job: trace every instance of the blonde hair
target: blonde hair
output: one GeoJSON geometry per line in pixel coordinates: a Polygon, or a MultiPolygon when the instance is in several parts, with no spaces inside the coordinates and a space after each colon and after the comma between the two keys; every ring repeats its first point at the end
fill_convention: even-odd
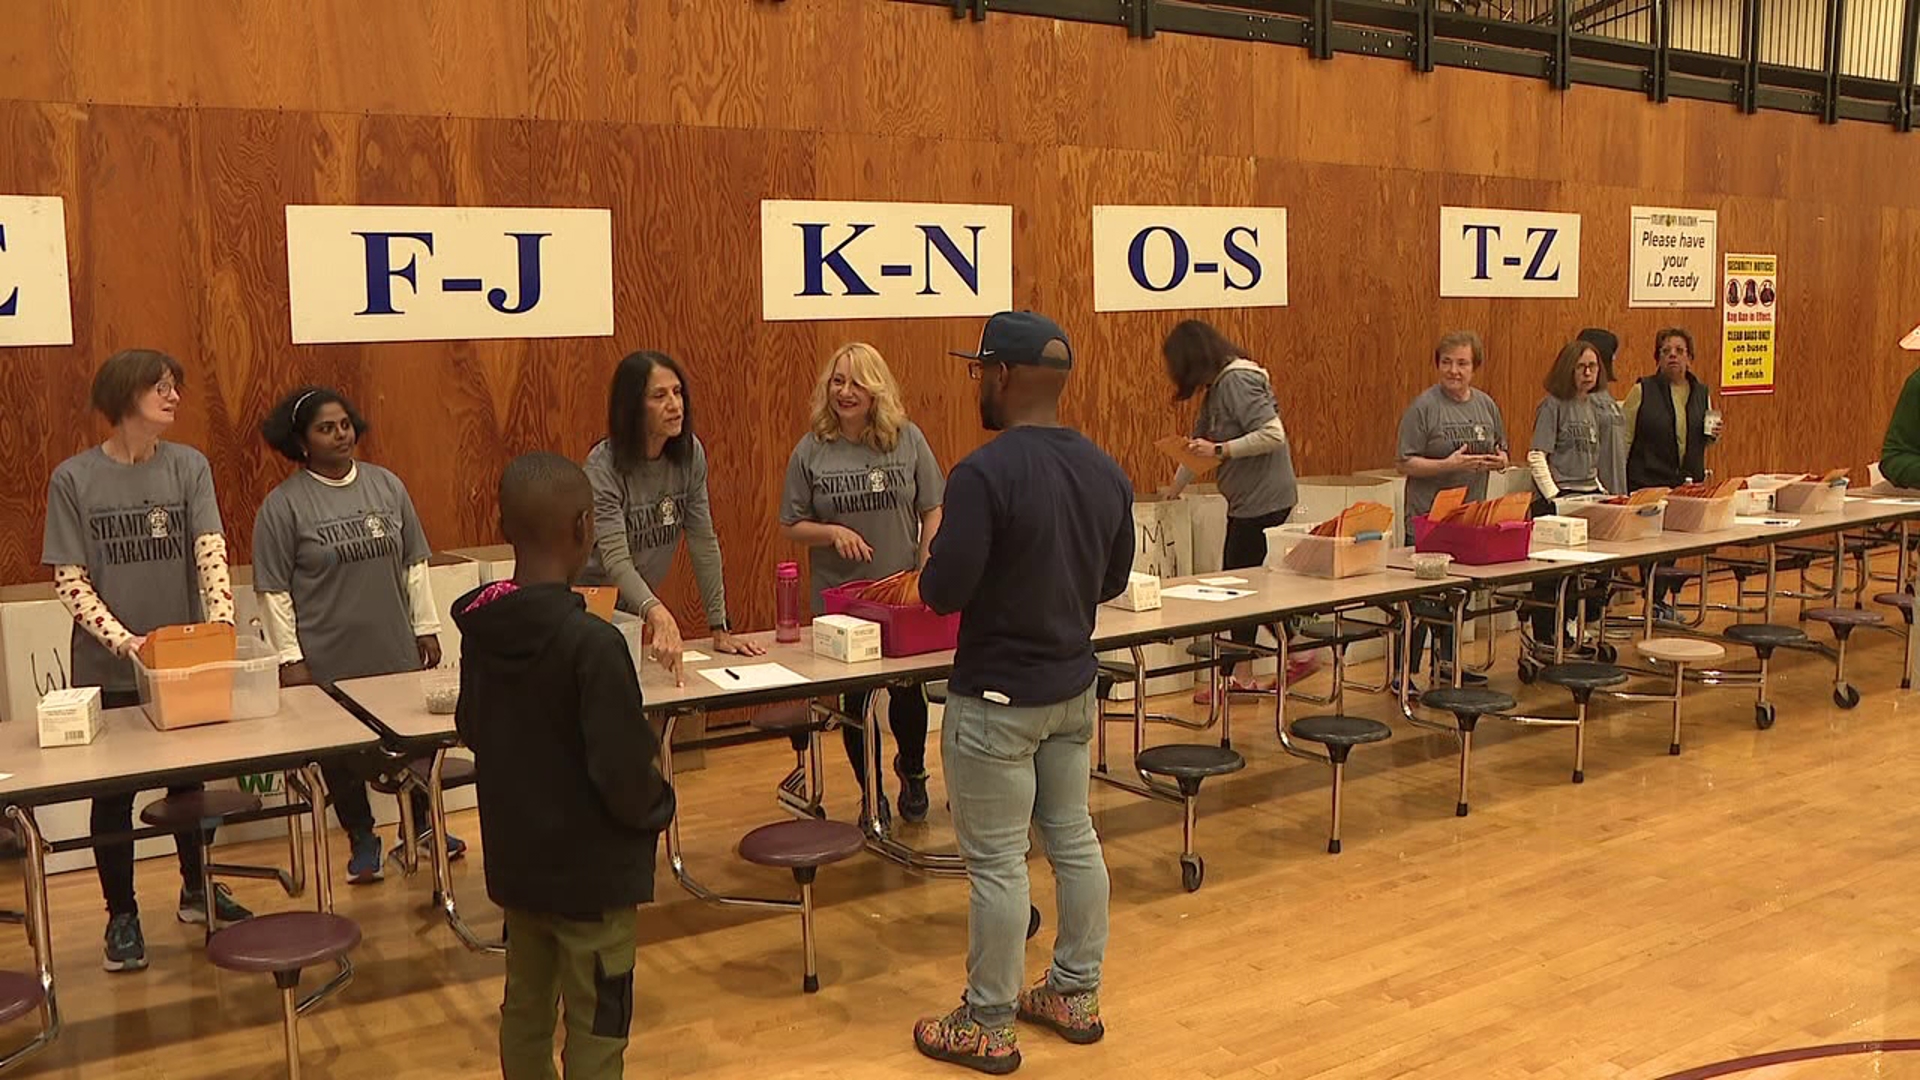
{"type": "Polygon", "coordinates": [[[861,441],[879,452],[890,453],[897,447],[907,418],[898,384],[881,354],[869,344],[856,342],[841,346],[828,358],[817,379],[812,398],[812,431],[821,441],[833,441],[842,437],[839,418],[832,405],[831,384],[833,373],[843,358],[847,360],[852,381],[872,396],[867,426],[861,441]]]}

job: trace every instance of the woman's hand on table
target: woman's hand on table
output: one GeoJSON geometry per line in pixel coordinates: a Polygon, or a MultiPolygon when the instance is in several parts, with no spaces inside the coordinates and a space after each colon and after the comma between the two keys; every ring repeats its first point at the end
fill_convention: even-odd
{"type": "Polygon", "coordinates": [[[766,651],[764,647],[744,637],[735,635],[727,631],[715,631],[712,640],[715,653],[753,657],[766,655],[766,651]]]}

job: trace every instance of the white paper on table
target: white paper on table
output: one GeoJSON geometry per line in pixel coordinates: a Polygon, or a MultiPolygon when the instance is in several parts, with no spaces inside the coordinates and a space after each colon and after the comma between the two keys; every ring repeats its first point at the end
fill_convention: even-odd
{"type": "Polygon", "coordinates": [[[1189,584],[1163,589],[1161,594],[1163,598],[1212,602],[1225,602],[1253,595],[1253,591],[1189,584]]]}
{"type": "Polygon", "coordinates": [[[1870,501],[1875,505],[1910,507],[1920,506],[1920,498],[1876,498],[1870,501]]]}
{"type": "Polygon", "coordinates": [[[722,689],[749,690],[801,684],[808,682],[806,678],[778,663],[759,663],[718,668],[705,668],[697,673],[722,689]]]}
{"type": "Polygon", "coordinates": [[[712,658],[706,654],[693,650],[684,650],[682,654],[683,661],[688,662],[701,662],[710,660],[712,658]]]}
{"type": "Polygon", "coordinates": [[[1736,516],[1734,520],[1737,525],[1752,526],[1789,527],[1799,524],[1799,520],[1795,518],[1760,516],[1736,516]]]}
{"type": "Polygon", "coordinates": [[[1198,583],[1209,586],[1232,586],[1249,584],[1248,580],[1244,578],[1231,576],[1220,576],[1216,577],[1204,577],[1198,579],[1198,583]]]}
{"type": "Polygon", "coordinates": [[[0,782],[12,779],[14,774],[8,773],[0,773],[0,782]]]}
{"type": "Polygon", "coordinates": [[[1612,557],[1602,553],[1569,549],[1547,549],[1531,552],[1530,558],[1543,561],[1578,563],[1593,563],[1606,561],[1612,557]]]}

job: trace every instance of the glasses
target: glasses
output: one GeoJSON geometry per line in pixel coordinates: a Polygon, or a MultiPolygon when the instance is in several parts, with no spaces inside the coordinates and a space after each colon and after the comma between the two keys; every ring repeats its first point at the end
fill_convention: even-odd
{"type": "Polygon", "coordinates": [[[159,396],[164,397],[181,395],[182,389],[169,377],[158,382],[151,388],[159,396]]]}

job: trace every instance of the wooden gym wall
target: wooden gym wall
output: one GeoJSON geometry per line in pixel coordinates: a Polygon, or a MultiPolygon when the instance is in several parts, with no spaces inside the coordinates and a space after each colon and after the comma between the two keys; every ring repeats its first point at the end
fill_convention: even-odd
{"type": "MultiPolygon", "coordinates": [[[[1156,346],[1180,313],[1093,315],[1088,214],[1093,203],[1252,203],[1290,208],[1291,307],[1213,316],[1272,371],[1303,475],[1390,464],[1398,413],[1430,381],[1429,348],[1444,329],[1477,328],[1491,346],[1484,378],[1522,448],[1552,354],[1581,325],[1610,325],[1623,337],[1622,377],[1650,371],[1651,332],[1672,321],[1696,333],[1702,377],[1718,381],[1718,311],[1627,311],[1627,207],[1636,203],[1718,209],[1722,249],[1782,256],[1778,393],[1728,402],[1728,436],[1710,461],[1721,471],[1853,466],[1862,481],[1909,363],[1893,342],[1920,318],[1920,135],[1686,101],[1657,106],[1629,93],[1456,70],[1419,75],[1402,63],[1171,34],[1140,42],[1113,28],[1011,16],[955,23],[942,8],[877,0],[112,0],[9,0],[0,37],[0,192],[66,197],[77,345],[0,351],[0,581],[37,580],[45,484],[52,466],[102,433],[85,406],[91,369],[115,348],[167,349],[187,362],[192,386],[176,436],[209,452],[237,562],[248,558],[253,508],[286,470],[255,434],[270,402],[302,380],[336,384],[357,400],[377,429],[366,451],[408,481],[436,549],[494,541],[493,486],[511,454],[544,446],[581,458],[602,429],[610,367],[628,349],[662,347],[689,363],[737,617],[753,627],[770,622],[770,562],[791,554],[773,525],[781,479],[818,363],[838,342],[865,338],[887,355],[944,465],[979,443],[971,385],[945,350],[974,340],[977,319],[765,325],[759,318],[757,202],[764,197],[999,202],[1015,207],[1016,304],[1050,311],[1076,336],[1072,414],[1146,489],[1167,479],[1150,441],[1187,423],[1169,401],[1156,346]],[[617,332],[613,339],[290,347],[282,206],[308,202],[608,206],[614,211],[617,332]],[[1578,211],[1584,215],[1582,297],[1571,301],[1443,301],[1437,297],[1437,211],[1443,204],[1578,211]]],[[[668,592],[683,617],[698,619],[685,573],[668,592]]]]}

